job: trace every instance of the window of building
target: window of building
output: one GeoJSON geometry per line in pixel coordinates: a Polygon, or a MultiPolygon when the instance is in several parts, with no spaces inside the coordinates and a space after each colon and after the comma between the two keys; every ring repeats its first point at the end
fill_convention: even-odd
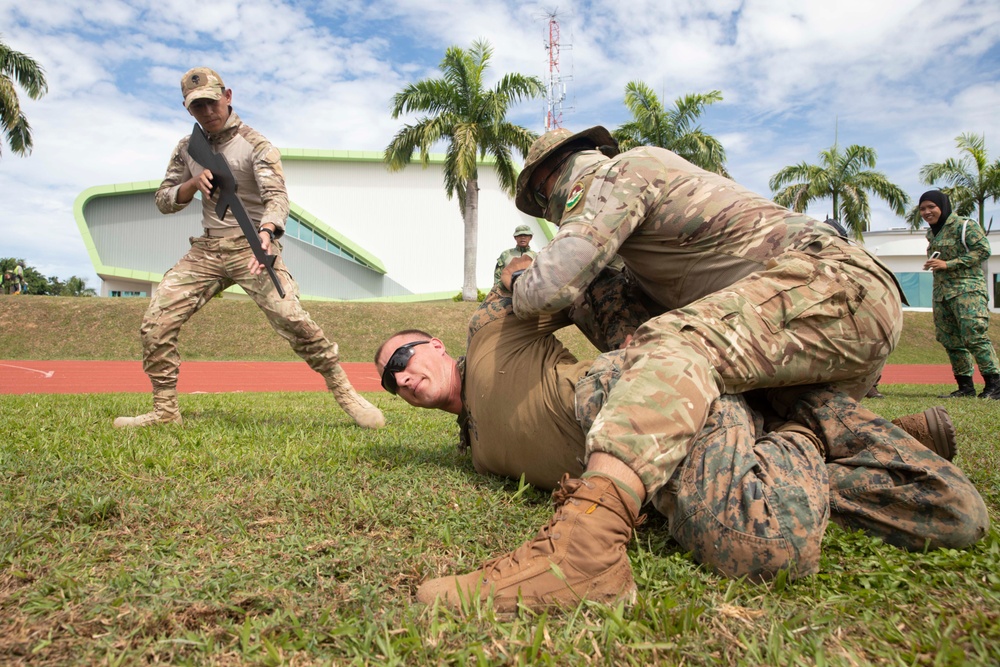
{"type": "Polygon", "coordinates": [[[895,274],[906,297],[909,306],[931,308],[933,307],[933,276],[930,271],[924,272],[900,272],[895,274]]]}
{"type": "Polygon", "coordinates": [[[307,224],[290,217],[286,220],[285,235],[291,238],[295,238],[303,242],[360,264],[355,256],[334,241],[324,236],[321,232],[310,227],[307,224]]]}

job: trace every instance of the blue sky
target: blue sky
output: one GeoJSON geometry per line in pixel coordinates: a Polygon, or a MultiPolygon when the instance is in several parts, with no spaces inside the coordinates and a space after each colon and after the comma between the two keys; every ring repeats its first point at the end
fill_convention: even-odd
{"type": "MultiPolygon", "coordinates": [[[[869,145],[879,152],[878,168],[916,199],[927,187],[919,179],[920,166],[958,156],[954,139],[963,132],[985,133],[991,158],[1000,158],[1000,4],[993,0],[835,0],[633,0],[628,3],[573,1],[544,4],[482,0],[311,1],[229,0],[196,4],[179,0],[0,0],[0,36],[12,47],[33,56],[46,70],[51,92],[39,101],[21,100],[34,130],[35,150],[29,158],[14,157],[5,146],[0,161],[0,256],[22,257],[47,275],[84,277],[92,288],[99,284],[72,217],[73,201],[88,186],[161,179],[172,147],[193,122],[182,107],[178,82],[184,70],[201,64],[215,68],[234,91],[234,108],[279,147],[382,151],[402,122],[388,115],[390,97],[410,81],[435,75],[445,48],[486,38],[494,48],[491,85],[506,71],[543,76],[547,68],[547,14],[556,11],[562,29],[561,72],[568,88],[562,124],[574,130],[601,123],[611,129],[628,119],[621,99],[627,81],[643,80],[669,101],[688,93],[721,90],[725,100],[709,108],[701,125],[724,142],[734,179],[768,196],[767,180],[784,165],[815,161],[832,143],[869,145]]],[[[544,101],[517,106],[511,119],[539,132],[544,128],[544,101]]],[[[905,224],[873,198],[873,229],[905,224]]],[[[820,219],[830,212],[827,201],[809,210],[820,219]]],[[[1000,220],[1000,206],[994,203],[986,211],[1000,220]]]]}

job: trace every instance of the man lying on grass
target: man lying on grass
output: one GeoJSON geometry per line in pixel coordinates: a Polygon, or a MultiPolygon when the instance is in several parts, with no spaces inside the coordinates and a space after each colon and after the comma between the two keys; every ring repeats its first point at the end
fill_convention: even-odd
{"type": "MultiPolygon", "coordinates": [[[[699,562],[726,576],[768,579],[784,569],[792,579],[817,572],[822,536],[829,518],[849,529],[860,529],[902,549],[965,548],[984,536],[989,524],[985,503],[966,476],[948,461],[954,453],[954,431],[944,409],[936,408],[889,423],[846,395],[826,387],[800,387],[764,395],[722,395],[712,406],[709,417],[668,483],[648,501],[668,519],[671,536],[699,562]]],[[[464,443],[470,446],[476,471],[526,479],[538,488],[553,488],[554,517],[531,541],[469,574],[426,581],[417,592],[418,601],[431,604],[435,599],[458,609],[462,598],[491,597],[497,612],[514,611],[520,598],[530,609],[573,605],[584,599],[610,603],[634,597],[636,591],[626,547],[639,518],[640,504],[632,492],[601,475],[585,473],[586,465],[606,453],[585,451],[585,438],[617,380],[624,351],[606,352],[593,361],[577,361],[552,333],[595,312],[626,312],[628,308],[606,308],[612,295],[590,291],[572,310],[525,321],[513,316],[510,291],[501,285],[494,288],[470,320],[466,357],[453,359],[438,338],[417,329],[393,334],[377,351],[374,359],[385,389],[417,407],[441,409],[458,415],[464,443]],[[599,298],[601,309],[589,307],[599,298]]],[[[587,322],[583,328],[599,349],[612,350],[627,339],[628,322],[587,322]]],[[[648,390],[655,393],[657,377],[650,377],[648,390]]]]}

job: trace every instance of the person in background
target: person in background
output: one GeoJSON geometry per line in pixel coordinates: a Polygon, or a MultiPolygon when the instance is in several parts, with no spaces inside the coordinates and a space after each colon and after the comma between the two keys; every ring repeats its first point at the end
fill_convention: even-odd
{"type": "Polygon", "coordinates": [[[532,238],[532,233],[530,228],[527,224],[517,226],[514,231],[514,237],[516,245],[512,248],[503,251],[498,258],[495,269],[494,276],[494,285],[499,284],[502,271],[514,258],[524,256],[533,258],[537,255],[530,247],[530,242],[532,238]]]}
{"type": "Polygon", "coordinates": [[[948,196],[939,190],[931,190],[921,195],[918,206],[919,214],[928,224],[928,259],[923,268],[933,272],[933,315],[937,340],[946,349],[958,387],[955,391],[940,398],[976,397],[976,391],[973,380],[974,363],[978,366],[986,385],[978,397],[1000,400],[1000,367],[995,349],[989,337],[988,291],[981,264],[990,257],[991,249],[985,233],[977,222],[953,214],[948,196]]]}
{"type": "Polygon", "coordinates": [[[12,294],[24,294],[26,290],[26,284],[24,278],[24,261],[18,261],[15,265],[12,275],[12,294]]]}

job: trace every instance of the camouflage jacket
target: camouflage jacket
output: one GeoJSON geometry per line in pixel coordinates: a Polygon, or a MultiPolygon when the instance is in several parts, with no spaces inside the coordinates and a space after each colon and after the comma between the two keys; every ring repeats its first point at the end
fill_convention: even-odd
{"type": "Polygon", "coordinates": [[[940,253],[939,259],[946,261],[947,269],[933,272],[933,301],[938,302],[955,297],[960,294],[987,289],[981,264],[991,256],[991,250],[989,240],[978,222],[960,217],[952,213],[936,236],[928,229],[927,236],[929,244],[927,250],[928,256],[935,251],[940,253]]]}
{"type": "Polygon", "coordinates": [[[700,169],[670,151],[653,147],[639,147],[609,159],[594,150],[575,154],[554,187],[546,217],[561,226],[555,237],[538,254],[532,267],[515,283],[514,308],[519,318],[560,309],[572,302],[600,270],[619,255],[638,286],[663,309],[682,307],[706,295],[722,289],[759,270],[791,248],[815,253],[834,246],[849,254],[864,253],[863,249],[852,247],[829,226],[782,207],[724,177],[700,169]]]}
{"type": "Polygon", "coordinates": [[[532,258],[536,257],[536,252],[528,248],[522,249],[516,246],[503,251],[498,258],[495,269],[494,276],[494,284],[500,284],[502,271],[511,260],[517,257],[524,256],[528,256],[532,258]]]}
{"type": "MultiPolygon", "coordinates": [[[[222,131],[208,137],[213,150],[224,155],[236,179],[238,196],[256,227],[268,222],[275,225],[277,238],[283,234],[289,206],[279,151],[262,135],[243,123],[236,112],[232,112],[222,131]]],[[[155,195],[156,206],[163,213],[173,213],[184,209],[188,204],[177,203],[177,195],[180,185],[204,169],[188,155],[189,135],[179,141],[172,154],[165,177],[155,195]]],[[[209,200],[202,198],[203,226],[208,229],[227,229],[239,226],[233,215],[227,214],[225,220],[220,220],[215,211],[215,198],[209,200]]]]}

